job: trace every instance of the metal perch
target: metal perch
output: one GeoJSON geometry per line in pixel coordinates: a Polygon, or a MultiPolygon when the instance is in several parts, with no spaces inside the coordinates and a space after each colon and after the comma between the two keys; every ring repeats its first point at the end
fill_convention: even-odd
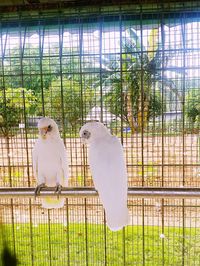
{"type": "MultiPolygon", "coordinates": [[[[177,188],[169,187],[171,188],[143,187],[130,187],[128,190],[128,196],[138,198],[200,198],[200,188],[177,188]]],[[[0,198],[21,198],[19,197],[28,198],[34,198],[35,196],[34,192],[35,188],[32,187],[28,188],[21,188],[17,187],[15,188],[0,188],[0,198]]],[[[90,197],[94,197],[98,196],[98,192],[94,188],[88,187],[82,187],[78,188],[71,187],[73,188],[63,188],[61,192],[60,197],[84,197],[82,198],[90,197]]],[[[41,190],[39,197],[47,197],[45,196],[58,197],[54,192],[54,187],[50,188],[45,188],[41,190]]]]}

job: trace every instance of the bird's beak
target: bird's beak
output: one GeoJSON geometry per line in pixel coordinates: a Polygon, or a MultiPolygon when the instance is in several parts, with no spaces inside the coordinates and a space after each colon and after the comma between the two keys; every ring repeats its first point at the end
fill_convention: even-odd
{"type": "Polygon", "coordinates": [[[42,139],[46,139],[46,135],[48,130],[48,127],[43,127],[45,128],[40,129],[40,134],[42,138],[42,139]]]}
{"type": "Polygon", "coordinates": [[[85,143],[85,139],[81,137],[81,143],[84,144],[85,143]]]}
{"type": "Polygon", "coordinates": [[[81,138],[80,136],[81,142],[82,144],[86,144],[86,139],[85,138],[81,136],[81,138]]]}
{"type": "Polygon", "coordinates": [[[87,140],[85,138],[81,137],[81,142],[82,146],[87,146],[87,140]]]}

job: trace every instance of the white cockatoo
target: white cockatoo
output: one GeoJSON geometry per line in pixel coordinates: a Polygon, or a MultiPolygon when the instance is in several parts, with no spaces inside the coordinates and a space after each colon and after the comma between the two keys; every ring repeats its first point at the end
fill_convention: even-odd
{"type": "MultiPolygon", "coordinates": [[[[47,117],[45,117],[40,119],[38,123],[39,137],[36,141],[35,145],[33,149],[33,171],[36,178],[38,184],[35,190],[36,197],[40,192],[41,188],[46,186],[51,187],[55,187],[55,192],[59,195],[63,186],[67,186],[69,174],[68,167],[67,155],[65,147],[59,133],[58,127],[54,120],[47,117]]],[[[42,207],[50,209],[53,208],[60,208],[64,206],[64,198],[49,197],[42,199],[42,207]]]]}
{"type": "Polygon", "coordinates": [[[95,187],[97,189],[101,201],[105,210],[107,225],[112,231],[116,231],[121,229],[129,223],[129,215],[127,205],[127,173],[126,166],[123,154],[123,148],[119,140],[116,136],[111,135],[107,128],[103,124],[99,122],[88,122],[81,128],[80,132],[80,136],[83,142],[89,144],[89,153],[88,158],[91,171],[95,187]]]}

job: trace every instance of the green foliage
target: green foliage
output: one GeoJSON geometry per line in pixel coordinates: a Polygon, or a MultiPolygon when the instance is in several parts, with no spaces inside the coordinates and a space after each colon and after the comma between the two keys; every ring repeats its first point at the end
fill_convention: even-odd
{"type": "Polygon", "coordinates": [[[103,58],[103,63],[106,67],[107,75],[104,80],[105,84],[109,81],[110,90],[105,94],[104,98],[107,109],[119,117],[121,116],[125,122],[129,124],[130,128],[135,127],[132,131],[141,130],[142,126],[145,128],[149,119],[160,115],[167,107],[163,96],[163,100],[159,88],[160,84],[168,88],[176,94],[176,89],[173,82],[163,76],[160,69],[167,64],[167,57],[162,59],[162,54],[160,49],[161,45],[158,41],[159,39],[159,30],[157,28],[152,29],[148,37],[148,47],[144,47],[135,30],[133,29],[126,30],[126,37],[122,37],[122,55],[117,62],[117,60],[111,56],[103,58]],[[141,56],[141,51],[146,51],[142,54],[141,56]]]}
{"type": "MultiPolygon", "coordinates": [[[[43,73],[51,73],[52,70],[49,65],[48,58],[44,58],[42,62],[42,69],[41,64],[40,57],[38,53],[38,49],[29,47],[31,48],[25,50],[25,56],[22,60],[23,74],[23,86],[28,89],[37,92],[41,91],[41,87],[48,87],[57,72],[55,58],[50,59],[52,60],[53,71],[52,75],[42,75],[42,81],[41,79],[41,69],[43,73]]],[[[18,56],[19,50],[18,48],[13,50],[12,48],[10,56],[8,60],[5,64],[5,75],[7,75],[5,79],[6,86],[14,88],[20,87],[22,83],[21,76],[22,72],[21,65],[21,59],[19,55],[18,56]]]]}
{"type": "MultiPolygon", "coordinates": [[[[156,266],[165,265],[182,265],[182,256],[184,255],[185,265],[199,265],[199,258],[197,255],[200,251],[200,228],[194,228],[167,227],[151,226],[127,226],[125,231],[121,230],[113,233],[106,227],[106,233],[103,224],[91,224],[87,223],[87,231],[85,224],[81,223],[78,224],[72,223],[66,226],[54,223],[34,225],[17,223],[14,228],[15,238],[15,249],[20,265],[32,265],[32,257],[35,265],[49,265],[50,261],[52,265],[65,266],[69,258],[70,265],[76,265],[85,266],[87,257],[87,266],[101,265],[105,265],[105,251],[107,265],[124,265],[125,258],[125,265],[141,265],[152,265],[156,266]],[[165,239],[159,236],[164,231],[165,239]],[[143,254],[145,254],[145,263],[142,262],[143,254]],[[105,247],[105,236],[106,238],[106,250],[105,247]],[[124,252],[124,244],[125,246],[125,255],[124,252]]],[[[13,251],[12,225],[6,224],[5,228],[9,234],[7,240],[9,246],[13,251]]]]}
{"type": "Polygon", "coordinates": [[[200,89],[198,88],[196,89],[189,89],[186,95],[185,100],[185,112],[186,116],[189,120],[191,122],[194,124],[196,122],[198,124],[200,116],[200,89]]]}
{"type": "MultiPolygon", "coordinates": [[[[15,49],[10,50],[9,58],[5,59],[4,74],[6,75],[5,79],[6,87],[10,87],[15,88],[20,87],[22,83],[21,76],[23,72],[23,85],[24,87],[37,93],[40,93],[42,87],[47,89],[50,86],[51,82],[59,77],[61,71],[60,66],[59,49],[56,45],[51,45],[49,50],[44,50],[41,55],[39,46],[35,47],[29,44],[24,50],[23,58],[21,59],[19,52],[20,51],[18,47],[15,49]],[[54,54],[56,56],[50,56],[54,54]],[[20,64],[22,60],[22,65],[20,64]]],[[[79,68],[80,64],[78,57],[62,57],[62,72],[65,73],[80,72],[79,68]]],[[[65,49],[63,49],[63,53],[69,54],[72,52],[65,49]]],[[[77,79],[79,75],[73,75],[73,78],[77,79]]],[[[65,74],[65,77],[69,77],[69,75],[65,74]]]]}
{"type": "MultiPolygon", "coordinates": [[[[128,118],[127,100],[126,97],[125,93],[122,93],[121,90],[119,82],[115,82],[117,83],[113,83],[113,89],[104,96],[105,107],[112,113],[121,118],[127,123],[129,123],[128,118]],[[122,97],[124,96],[125,98],[122,97]]],[[[162,111],[162,98],[161,94],[159,90],[154,91],[150,90],[148,95],[149,99],[148,108],[149,106],[147,117],[148,121],[150,120],[148,119],[161,115],[162,111]]],[[[135,120],[137,120],[138,108],[138,102],[139,92],[137,95],[137,85],[134,81],[130,83],[131,88],[131,100],[133,115],[135,118],[135,120]]]]}
{"type": "Polygon", "coordinates": [[[64,114],[65,123],[69,127],[73,128],[78,126],[81,122],[81,119],[85,117],[94,104],[95,97],[93,89],[87,88],[82,89],[80,83],[76,81],[70,80],[66,78],[62,80],[62,87],[61,86],[61,80],[59,79],[52,81],[51,85],[50,85],[49,89],[44,90],[44,99],[45,115],[52,117],[56,117],[57,120],[61,121],[64,114]]]}
{"type": "Polygon", "coordinates": [[[36,104],[36,98],[31,90],[27,90],[24,88],[8,88],[4,90],[2,88],[0,91],[0,128],[1,132],[4,136],[8,136],[11,132],[11,127],[13,127],[18,126],[24,115],[24,105],[25,107],[26,112],[33,112],[34,108],[36,104]]]}

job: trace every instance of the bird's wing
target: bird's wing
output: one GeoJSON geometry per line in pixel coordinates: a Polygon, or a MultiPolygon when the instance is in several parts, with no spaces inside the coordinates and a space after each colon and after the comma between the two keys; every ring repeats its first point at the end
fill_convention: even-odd
{"type": "Polygon", "coordinates": [[[94,180],[94,184],[99,193],[99,195],[105,209],[108,225],[112,230],[118,230],[124,226],[128,224],[127,194],[127,175],[126,166],[123,153],[123,149],[121,144],[117,137],[113,136],[106,139],[103,139],[94,145],[91,145],[89,151],[89,161],[92,174],[94,180]]]}
{"type": "MultiPolygon", "coordinates": [[[[124,180],[125,183],[127,178],[126,166],[123,153],[123,149],[121,144],[117,137],[113,136],[108,139],[97,143],[96,143],[90,147],[89,152],[89,163],[95,180],[95,176],[108,176],[107,182],[121,182],[124,180]]],[[[102,186],[101,179],[97,179],[99,180],[93,181],[96,183],[97,187],[102,186]]]]}
{"type": "Polygon", "coordinates": [[[38,158],[39,146],[38,139],[35,144],[32,152],[32,156],[33,170],[34,175],[37,180],[38,176],[38,158]]]}
{"type": "Polygon", "coordinates": [[[69,167],[67,155],[67,152],[64,145],[63,141],[61,140],[59,144],[59,150],[61,161],[61,165],[63,172],[64,176],[63,185],[66,186],[68,185],[69,171],[69,167]]]}

